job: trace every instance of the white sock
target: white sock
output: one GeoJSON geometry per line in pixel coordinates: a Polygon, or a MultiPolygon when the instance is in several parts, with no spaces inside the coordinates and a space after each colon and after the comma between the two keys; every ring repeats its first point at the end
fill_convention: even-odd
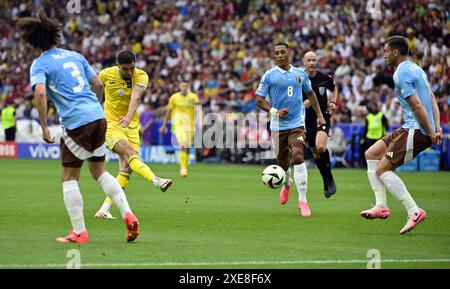
{"type": "Polygon", "coordinates": [[[74,232],[78,234],[86,230],[84,221],[83,210],[83,201],[80,190],[78,184],[77,180],[68,181],[61,183],[63,184],[63,188],[64,202],[71,221],[72,227],[74,232]]]}
{"type": "Polygon", "coordinates": [[[306,165],[307,164],[303,163],[299,165],[294,165],[294,178],[297,188],[299,195],[299,201],[307,202],[306,194],[307,190],[307,177],[308,179],[306,165]]]}
{"type": "Polygon", "coordinates": [[[396,199],[402,203],[408,212],[408,215],[412,215],[418,213],[419,209],[415,202],[411,196],[402,180],[392,171],[388,171],[379,176],[379,178],[386,186],[386,187],[392,194],[396,199]]]}
{"type": "Polygon", "coordinates": [[[289,167],[288,170],[285,171],[286,175],[286,180],[284,185],[285,187],[289,187],[290,185],[290,177],[291,171],[289,167]]]}
{"type": "Polygon", "coordinates": [[[375,195],[376,200],[376,204],[377,206],[381,206],[385,208],[387,208],[386,188],[379,178],[376,174],[376,167],[379,161],[380,160],[367,160],[367,173],[370,185],[375,195]]]}
{"type": "Polygon", "coordinates": [[[111,204],[111,203],[105,201],[100,209],[100,211],[104,212],[105,213],[110,212],[111,204]]]}
{"type": "Polygon", "coordinates": [[[161,179],[159,177],[155,176],[154,176],[152,181],[155,187],[159,187],[159,186],[161,179]]]}
{"type": "Polygon", "coordinates": [[[122,217],[123,219],[127,212],[131,212],[131,210],[127,200],[124,192],[117,180],[109,173],[105,171],[98,179],[97,181],[100,185],[105,193],[111,198],[113,202],[120,211],[122,217]]]}

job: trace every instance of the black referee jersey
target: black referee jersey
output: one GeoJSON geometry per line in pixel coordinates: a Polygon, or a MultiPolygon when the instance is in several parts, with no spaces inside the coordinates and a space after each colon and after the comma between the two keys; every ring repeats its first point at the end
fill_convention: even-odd
{"type": "MultiPolygon", "coordinates": [[[[318,70],[314,77],[309,77],[313,90],[317,96],[321,111],[324,116],[328,109],[328,105],[327,90],[334,91],[335,87],[334,79],[329,75],[324,74],[318,70]]],[[[311,106],[306,109],[306,113],[305,120],[307,125],[310,124],[316,125],[317,116],[313,108],[311,106]]],[[[306,94],[303,90],[303,100],[309,99],[306,94]]]]}

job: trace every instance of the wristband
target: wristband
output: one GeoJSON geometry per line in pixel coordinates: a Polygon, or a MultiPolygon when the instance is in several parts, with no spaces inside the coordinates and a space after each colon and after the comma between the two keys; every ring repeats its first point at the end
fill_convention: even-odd
{"type": "Polygon", "coordinates": [[[269,112],[272,116],[276,116],[278,114],[278,110],[276,108],[272,107],[269,111],[269,112]]]}

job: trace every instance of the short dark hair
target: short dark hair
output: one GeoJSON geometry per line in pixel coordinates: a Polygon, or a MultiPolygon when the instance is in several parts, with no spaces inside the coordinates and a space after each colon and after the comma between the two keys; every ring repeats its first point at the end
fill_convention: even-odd
{"type": "Polygon", "coordinates": [[[290,48],[288,44],[285,42],[279,42],[275,44],[274,47],[279,46],[285,46],[288,50],[290,48]]]}
{"type": "Polygon", "coordinates": [[[61,36],[62,26],[58,21],[48,18],[45,13],[43,9],[41,8],[38,13],[38,17],[29,17],[21,18],[17,21],[16,25],[23,39],[28,43],[35,48],[45,51],[58,44],[61,36]]]}
{"type": "Polygon", "coordinates": [[[119,52],[117,56],[117,60],[118,64],[129,64],[133,62],[135,62],[136,58],[134,52],[133,52],[130,50],[126,50],[119,52]]]}
{"type": "Polygon", "coordinates": [[[407,56],[409,53],[409,45],[408,41],[405,37],[397,35],[396,35],[388,38],[385,42],[391,49],[398,49],[401,55],[403,56],[407,56]]]}

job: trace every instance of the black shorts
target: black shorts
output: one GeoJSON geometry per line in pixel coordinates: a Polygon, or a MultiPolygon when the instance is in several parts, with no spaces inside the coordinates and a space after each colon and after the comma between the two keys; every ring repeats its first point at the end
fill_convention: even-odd
{"type": "Polygon", "coordinates": [[[323,114],[326,124],[321,126],[322,127],[317,127],[317,118],[313,120],[307,120],[306,123],[306,134],[308,146],[310,148],[312,148],[316,146],[315,142],[316,138],[316,135],[318,131],[324,131],[329,137],[330,125],[330,121],[331,115],[327,112],[323,114]]]}
{"type": "Polygon", "coordinates": [[[105,119],[100,119],[87,124],[73,130],[66,130],[61,139],[60,148],[61,146],[61,162],[64,167],[71,167],[78,168],[82,166],[84,160],[95,162],[104,162],[106,152],[105,137],[107,125],[105,119]]]}
{"type": "Polygon", "coordinates": [[[5,141],[15,141],[16,132],[16,128],[15,126],[4,130],[5,134],[5,141]]]}

